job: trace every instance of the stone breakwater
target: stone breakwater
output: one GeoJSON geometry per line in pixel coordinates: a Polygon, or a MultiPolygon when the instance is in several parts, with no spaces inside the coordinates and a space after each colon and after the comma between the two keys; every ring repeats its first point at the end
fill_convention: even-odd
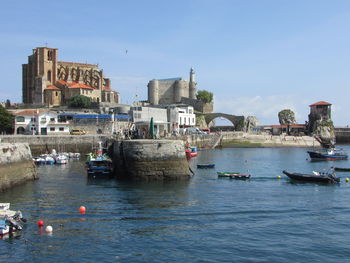
{"type": "Polygon", "coordinates": [[[120,141],[114,141],[112,151],[115,174],[116,177],[121,179],[142,180],[168,180],[189,179],[191,176],[189,165],[185,155],[184,141],[179,140],[124,140],[120,141]]]}
{"type": "Polygon", "coordinates": [[[28,143],[0,143],[0,190],[4,190],[27,181],[37,179],[37,174],[36,167],[32,160],[32,155],[28,143]]]}

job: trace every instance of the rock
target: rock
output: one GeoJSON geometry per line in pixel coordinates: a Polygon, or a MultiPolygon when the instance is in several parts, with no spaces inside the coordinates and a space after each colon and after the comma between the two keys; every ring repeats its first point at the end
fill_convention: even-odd
{"type": "Polygon", "coordinates": [[[286,110],[283,110],[278,113],[279,123],[282,125],[287,125],[296,124],[295,115],[293,111],[289,109],[284,109],[286,110]]]}
{"type": "Polygon", "coordinates": [[[243,130],[247,132],[251,132],[253,129],[254,128],[258,126],[258,119],[254,116],[249,116],[244,119],[244,125],[243,130]]]}

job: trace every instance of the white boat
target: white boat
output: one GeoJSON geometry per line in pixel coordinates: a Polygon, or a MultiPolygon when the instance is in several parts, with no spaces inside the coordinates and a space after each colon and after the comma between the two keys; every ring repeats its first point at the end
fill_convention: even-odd
{"type": "Polygon", "coordinates": [[[22,229],[20,222],[26,222],[26,221],[23,217],[21,212],[19,211],[14,211],[9,209],[10,207],[10,203],[0,203],[0,235],[4,235],[11,232],[17,231],[22,229]]]}
{"type": "Polygon", "coordinates": [[[56,160],[56,164],[66,164],[68,163],[68,159],[66,155],[59,154],[55,159],[56,160]]]}

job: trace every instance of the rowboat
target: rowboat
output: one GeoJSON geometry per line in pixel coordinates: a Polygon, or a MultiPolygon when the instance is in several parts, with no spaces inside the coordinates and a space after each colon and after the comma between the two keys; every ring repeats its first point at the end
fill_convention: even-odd
{"type": "Polygon", "coordinates": [[[313,172],[312,174],[294,173],[289,172],[284,170],[283,173],[287,175],[290,178],[294,180],[311,182],[330,183],[337,183],[341,180],[335,175],[334,168],[332,172],[313,172]]]}
{"type": "Polygon", "coordinates": [[[201,168],[199,169],[204,168],[204,169],[207,168],[214,168],[215,166],[215,164],[197,164],[197,168],[201,168]]]}
{"type": "Polygon", "coordinates": [[[218,177],[230,177],[236,175],[240,174],[237,172],[236,172],[217,172],[218,177]]]}

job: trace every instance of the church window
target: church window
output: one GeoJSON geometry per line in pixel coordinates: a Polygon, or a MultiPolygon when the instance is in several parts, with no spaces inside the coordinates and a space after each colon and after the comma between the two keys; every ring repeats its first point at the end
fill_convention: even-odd
{"type": "Polygon", "coordinates": [[[47,54],[48,56],[48,60],[51,61],[52,59],[52,50],[49,50],[47,54]]]}
{"type": "Polygon", "coordinates": [[[47,75],[47,80],[51,82],[51,70],[48,70],[47,75]]]}

